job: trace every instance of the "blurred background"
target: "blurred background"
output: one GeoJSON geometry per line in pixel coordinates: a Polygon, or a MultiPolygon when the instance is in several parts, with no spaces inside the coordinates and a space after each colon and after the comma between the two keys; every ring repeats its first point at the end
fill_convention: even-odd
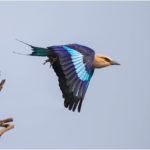
{"type": "Polygon", "coordinates": [[[15,128],[4,134],[0,140],[0,148],[138,148],[150,148],[150,94],[149,90],[150,84],[150,71],[149,67],[150,47],[150,2],[0,2],[0,63],[1,79],[6,78],[6,82],[0,94],[0,120],[9,117],[14,117],[15,128]],[[26,42],[35,46],[45,47],[55,45],[74,43],[85,45],[95,50],[96,53],[107,55],[121,64],[120,66],[113,66],[98,70],[96,70],[92,78],[83,103],[81,113],[76,112],[72,112],[64,108],[62,94],[58,85],[58,80],[52,68],[48,64],[42,65],[46,58],[40,57],[21,56],[13,53],[13,51],[19,52],[25,54],[31,53],[31,48],[15,40],[16,38],[26,42]]]}

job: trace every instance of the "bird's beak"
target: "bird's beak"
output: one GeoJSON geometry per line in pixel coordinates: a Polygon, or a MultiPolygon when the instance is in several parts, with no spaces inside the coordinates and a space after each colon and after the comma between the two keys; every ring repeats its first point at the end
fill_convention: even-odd
{"type": "Polygon", "coordinates": [[[111,65],[121,65],[119,63],[115,61],[111,61],[111,65]]]}

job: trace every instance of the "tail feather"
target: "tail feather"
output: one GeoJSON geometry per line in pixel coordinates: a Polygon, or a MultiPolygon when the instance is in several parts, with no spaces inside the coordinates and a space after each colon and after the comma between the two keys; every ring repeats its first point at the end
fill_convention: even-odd
{"type": "Polygon", "coordinates": [[[49,56],[51,52],[51,50],[47,48],[36,47],[24,42],[17,39],[16,40],[31,47],[33,52],[30,54],[28,55],[35,56],[49,56]]]}
{"type": "Polygon", "coordinates": [[[50,54],[50,50],[46,48],[34,47],[32,47],[33,52],[29,55],[34,56],[48,56],[50,54]]]}

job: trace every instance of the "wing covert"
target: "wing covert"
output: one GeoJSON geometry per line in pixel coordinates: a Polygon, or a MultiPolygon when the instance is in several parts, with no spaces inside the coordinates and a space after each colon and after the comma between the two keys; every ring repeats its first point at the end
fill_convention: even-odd
{"type": "Polygon", "coordinates": [[[53,49],[54,53],[58,56],[59,60],[55,63],[54,63],[53,67],[56,73],[59,78],[59,84],[61,91],[62,89],[63,96],[65,99],[64,104],[67,109],[68,107],[70,111],[71,110],[75,111],[75,110],[78,105],[78,111],[80,112],[83,100],[87,89],[91,78],[93,74],[94,70],[92,67],[92,65],[94,58],[94,51],[89,48],[76,44],[72,44],[68,45],[60,46],[55,46],[49,47],[53,49]],[[57,62],[57,66],[56,68],[56,64],[57,62]],[[57,73],[60,72],[62,73],[57,73]],[[59,72],[58,70],[59,68],[59,72]]]}

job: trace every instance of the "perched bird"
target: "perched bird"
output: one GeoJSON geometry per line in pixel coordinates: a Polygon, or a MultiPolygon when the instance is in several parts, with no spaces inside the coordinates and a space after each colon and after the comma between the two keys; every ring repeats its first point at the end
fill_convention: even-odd
{"type": "Polygon", "coordinates": [[[55,72],[58,77],[59,85],[62,92],[62,95],[64,99],[64,106],[70,110],[75,111],[77,106],[78,108],[78,112],[80,112],[83,100],[89,84],[91,78],[94,72],[95,67],[96,68],[101,68],[112,65],[118,65],[120,64],[114,61],[110,58],[106,56],[102,55],[95,54],[94,50],[88,47],[82,45],[76,44],[72,44],[56,46],[51,46],[46,48],[36,47],[29,44],[22,42],[25,44],[29,45],[32,49],[33,52],[28,55],[35,56],[43,56],[43,57],[47,56],[48,58],[45,62],[44,64],[48,62],[50,62],[55,72]]]}

